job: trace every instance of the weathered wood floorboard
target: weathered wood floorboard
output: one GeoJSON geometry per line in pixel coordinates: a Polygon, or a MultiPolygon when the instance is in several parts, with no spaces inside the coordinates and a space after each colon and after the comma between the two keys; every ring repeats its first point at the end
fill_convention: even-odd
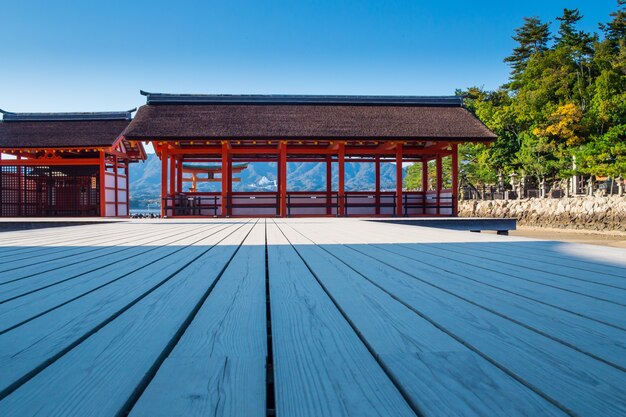
{"type": "Polygon", "coordinates": [[[618,266],[608,265],[598,261],[582,260],[566,254],[563,250],[555,249],[568,245],[561,242],[552,242],[555,248],[551,248],[545,245],[549,242],[544,242],[542,246],[536,245],[536,242],[532,242],[532,246],[527,242],[509,242],[504,249],[501,244],[495,243],[485,243],[480,244],[494,253],[509,254],[513,251],[513,256],[521,258],[529,258],[543,262],[546,265],[553,265],[564,266],[570,268],[575,268],[577,272],[584,271],[591,272],[598,274],[610,275],[624,279],[626,279],[626,267],[622,266],[618,266]]]}
{"type": "Polygon", "coordinates": [[[174,256],[185,248],[203,240],[208,236],[230,226],[220,226],[216,228],[195,229],[192,235],[182,235],[177,240],[171,239],[167,245],[128,249],[126,256],[131,256],[133,261],[120,263],[109,257],[103,261],[103,266],[99,267],[95,264],[90,264],[88,268],[79,265],[73,270],[56,271],[46,274],[35,282],[29,284],[38,284],[44,287],[36,291],[0,304],[0,333],[10,328],[33,318],[54,308],[122,279],[126,279],[131,273],[135,273],[157,261],[162,262],[168,258],[174,256]]]}
{"type": "Polygon", "coordinates": [[[130,416],[172,417],[217,416],[247,417],[266,416],[266,383],[265,366],[267,351],[265,306],[265,222],[261,221],[254,227],[183,336],[131,411],[130,416]]]}
{"type": "MultiPolygon", "coordinates": [[[[525,280],[498,273],[493,271],[493,265],[487,270],[481,265],[475,265],[460,261],[448,253],[429,249],[428,245],[417,244],[410,246],[411,250],[418,253],[417,258],[422,262],[431,262],[431,265],[442,271],[468,279],[536,301],[579,315],[598,321],[610,326],[616,326],[626,331],[626,308],[621,305],[611,303],[581,294],[575,293],[525,280]]],[[[384,245],[387,251],[400,254],[405,250],[399,245],[384,245]]]]}
{"type": "Polygon", "coordinates": [[[288,417],[349,416],[414,416],[413,412],[379,365],[316,281],[297,254],[282,235],[275,224],[268,224],[268,261],[271,302],[272,332],[277,415],[288,417]]]}
{"type": "MultiPolygon", "coordinates": [[[[377,253],[378,259],[385,259],[397,269],[422,281],[433,285],[463,299],[525,326],[545,335],[626,370],[626,332],[586,318],[552,307],[467,279],[460,273],[451,273],[436,267],[437,263],[426,256],[415,256],[415,252],[400,245],[395,245],[392,252],[387,250],[389,245],[371,245],[383,250],[377,253]]],[[[483,271],[482,275],[494,274],[490,271],[483,271]]],[[[357,246],[348,245],[352,248],[360,250],[357,246]]]]}
{"type": "MultiPolygon", "coordinates": [[[[163,236],[173,235],[177,232],[174,230],[163,231],[162,229],[159,234],[156,230],[144,229],[142,230],[133,230],[133,233],[118,233],[113,236],[107,237],[95,237],[93,241],[83,242],[79,245],[75,246],[62,246],[44,247],[40,250],[32,251],[27,254],[8,255],[3,256],[4,264],[0,266],[0,272],[10,271],[14,271],[29,265],[42,263],[71,256],[78,255],[88,252],[92,253],[104,250],[108,247],[113,246],[135,245],[141,240],[154,240],[163,236]]],[[[185,225],[179,229],[186,230],[185,225]]]]}
{"type": "Polygon", "coordinates": [[[236,251],[251,226],[247,225],[237,229],[211,250],[201,255],[167,282],[55,362],[0,402],[0,416],[22,416],[36,414],[51,416],[106,416],[123,415],[137,390],[143,390],[144,378],[159,367],[162,355],[167,355],[180,336],[179,332],[183,331],[236,251]]]}
{"type": "Polygon", "coordinates": [[[245,219],[183,219],[102,224],[0,233],[0,293],[19,297],[0,304],[0,416],[192,416],[196,415],[265,416],[268,405],[280,416],[402,416],[437,417],[546,416],[609,417],[626,415],[626,296],[626,257],[623,250],[347,219],[268,219],[266,247],[264,220],[254,226],[245,219]],[[267,327],[265,290],[269,287],[271,326],[267,327]],[[266,381],[266,356],[273,366],[266,381]]]}
{"type": "MultiPolygon", "coordinates": [[[[376,253],[377,249],[363,243],[359,248],[363,253],[354,251],[353,255],[342,259],[396,298],[437,324],[448,332],[536,390],[562,407],[582,416],[622,416],[626,411],[626,374],[612,367],[507,320],[415,279],[386,264],[386,257],[376,253]]],[[[333,236],[344,231],[337,228],[327,231],[333,236]]]]}
{"type": "MultiPolygon", "coordinates": [[[[430,245],[437,250],[446,250],[455,256],[472,257],[478,262],[485,260],[491,262],[495,261],[502,271],[514,274],[524,274],[529,277],[541,279],[551,283],[557,281],[558,285],[569,284],[581,284],[590,283],[589,288],[602,288],[601,286],[610,287],[602,289],[609,291],[616,289],[626,295],[626,280],[620,277],[563,266],[554,267],[553,265],[537,260],[530,256],[522,257],[516,250],[509,250],[503,257],[503,252],[494,253],[480,244],[449,245],[434,244],[430,245]]],[[[581,287],[576,287],[577,291],[581,287]]]]}
{"type": "Polygon", "coordinates": [[[12,253],[21,252],[26,253],[38,249],[43,246],[65,245],[69,242],[81,243],[85,241],[95,241],[94,237],[101,236],[113,236],[124,229],[120,224],[113,225],[77,226],[81,229],[56,228],[52,231],[48,229],[47,235],[43,235],[43,230],[33,230],[30,236],[20,236],[22,232],[9,232],[16,234],[8,237],[6,233],[1,234],[2,238],[0,241],[0,255],[4,255],[12,253]]]}
{"type": "MultiPolygon", "coordinates": [[[[85,271],[91,269],[97,269],[99,266],[104,265],[111,259],[123,259],[129,256],[128,253],[150,249],[147,245],[153,242],[161,242],[161,244],[177,238],[176,234],[154,239],[149,237],[142,239],[137,239],[135,246],[109,246],[101,248],[96,252],[92,252],[75,255],[70,255],[46,262],[36,262],[33,264],[19,269],[0,273],[0,297],[4,300],[20,292],[15,293],[15,289],[25,287],[28,292],[31,287],[36,288],[36,284],[31,284],[42,278],[44,283],[53,281],[45,278],[49,276],[59,276],[59,274],[64,274],[70,271],[85,271]],[[6,295],[6,291],[13,291],[12,295],[6,295]]],[[[181,235],[186,236],[189,232],[193,234],[197,229],[180,230],[181,235]]]]}
{"type": "Polygon", "coordinates": [[[101,326],[116,318],[118,314],[128,308],[148,294],[173,278],[177,272],[195,258],[207,252],[215,244],[231,235],[237,227],[229,227],[202,241],[201,245],[191,246],[179,252],[177,257],[155,262],[143,269],[131,274],[125,279],[102,288],[35,319],[0,336],[0,367],[4,370],[0,375],[0,393],[20,383],[34,371],[46,366],[49,361],[89,336],[101,326]]]}
{"type": "Polygon", "coordinates": [[[283,225],[281,229],[294,247],[304,259],[328,292],[371,347],[383,364],[406,391],[413,403],[423,416],[432,417],[465,416],[477,416],[490,417],[495,415],[518,416],[565,416],[566,414],[544,399],[400,303],[365,279],[333,254],[336,250],[349,249],[336,246],[326,248],[312,244],[308,238],[316,239],[316,233],[308,231],[306,238],[290,227],[283,225]]]}

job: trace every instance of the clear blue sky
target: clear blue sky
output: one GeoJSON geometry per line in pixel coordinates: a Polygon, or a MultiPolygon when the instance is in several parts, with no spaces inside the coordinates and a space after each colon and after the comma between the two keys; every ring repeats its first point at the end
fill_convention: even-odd
{"type": "Polygon", "coordinates": [[[509,69],[502,61],[515,44],[511,37],[524,16],[535,15],[554,22],[564,7],[578,7],[585,16],[583,28],[596,31],[598,22],[606,22],[616,6],[615,0],[425,1],[366,0],[214,1],[117,1],[62,1],[0,0],[0,38],[3,44],[0,65],[0,108],[12,111],[93,111],[129,109],[146,102],[138,93],[139,89],[158,92],[237,93],[450,95],[456,89],[475,85],[494,88],[506,81],[509,69]]]}

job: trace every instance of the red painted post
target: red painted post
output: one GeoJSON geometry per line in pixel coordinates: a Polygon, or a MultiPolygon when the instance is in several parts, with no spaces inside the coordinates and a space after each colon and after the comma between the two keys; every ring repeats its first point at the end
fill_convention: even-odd
{"type": "Polygon", "coordinates": [[[177,159],[177,190],[175,190],[179,193],[183,192],[183,160],[181,155],[177,159]]]}
{"type": "Polygon", "coordinates": [[[326,160],[326,206],[327,204],[326,212],[327,216],[332,214],[332,206],[331,208],[332,202],[332,157],[327,155],[326,160]]]}
{"type": "Polygon", "coordinates": [[[227,217],[229,214],[227,201],[229,196],[228,191],[229,187],[228,184],[228,180],[230,177],[228,170],[229,165],[228,161],[229,157],[228,152],[228,145],[227,141],[222,141],[221,160],[222,158],[222,170],[221,174],[222,178],[221,201],[221,213],[222,217],[227,217]]]}
{"type": "Polygon", "coordinates": [[[126,189],[126,209],[127,217],[131,216],[130,215],[130,210],[129,189],[130,180],[129,171],[129,161],[127,158],[125,161],[125,171],[126,181],[125,185],[126,189]]]}
{"type": "Polygon", "coordinates": [[[396,206],[396,215],[400,216],[404,215],[403,206],[403,194],[402,190],[403,182],[402,173],[403,175],[402,166],[402,160],[403,156],[402,151],[403,146],[401,143],[397,143],[396,146],[396,199],[397,197],[396,206]]]}
{"type": "Polygon", "coordinates": [[[427,202],[428,180],[428,159],[423,157],[422,162],[422,200],[423,210],[422,214],[426,214],[427,212],[426,206],[427,202]]]}
{"type": "Polygon", "coordinates": [[[167,163],[168,161],[167,145],[163,145],[161,149],[161,162],[162,166],[161,185],[161,194],[162,198],[161,203],[161,217],[166,217],[166,209],[165,211],[167,192],[168,165],[167,163]]]}
{"type": "Polygon", "coordinates": [[[381,212],[380,207],[380,187],[380,174],[381,176],[380,170],[381,166],[380,165],[380,156],[377,155],[375,158],[375,201],[376,205],[375,214],[379,216],[381,212]]]}
{"type": "Polygon", "coordinates": [[[115,208],[115,214],[116,218],[119,214],[119,210],[118,205],[119,204],[118,197],[118,159],[117,155],[113,155],[114,163],[113,165],[114,169],[114,190],[115,194],[114,198],[115,208]]]}
{"type": "Polygon", "coordinates": [[[440,201],[442,186],[443,177],[442,168],[442,158],[440,153],[438,153],[436,159],[436,202],[437,206],[436,210],[436,214],[440,216],[440,201]]]}
{"type": "Polygon", "coordinates": [[[338,216],[345,216],[345,206],[344,201],[345,189],[345,144],[342,142],[340,142],[338,152],[338,188],[339,210],[338,216]]]}
{"type": "MultiPolygon", "coordinates": [[[[24,189],[25,181],[23,181],[23,173],[22,166],[18,165],[17,169],[18,175],[18,216],[22,216],[22,194],[25,190],[24,189]]],[[[17,155],[17,160],[21,160],[22,159],[21,155],[17,155]]]]}
{"type": "Polygon", "coordinates": [[[170,164],[169,175],[169,195],[173,197],[175,196],[175,192],[176,170],[176,158],[173,154],[169,159],[170,164]]]}
{"type": "Polygon", "coordinates": [[[452,213],[453,217],[458,215],[459,188],[459,179],[458,148],[458,144],[454,143],[456,144],[452,144],[451,164],[452,184],[452,207],[453,205],[452,213]]]}
{"type": "Polygon", "coordinates": [[[279,213],[280,217],[287,217],[287,147],[286,142],[282,141],[280,144],[279,163],[279,168],[278,172],[279,178],[279,213]]]}
{"type": "Polygon", "coordinates": [[[104,151],[100,151],[99,156],[100,169],[99,173],[100,181],[100,216],[105,218],[106,214],[106,197],[105,164],[106,164],[104,151]]]}

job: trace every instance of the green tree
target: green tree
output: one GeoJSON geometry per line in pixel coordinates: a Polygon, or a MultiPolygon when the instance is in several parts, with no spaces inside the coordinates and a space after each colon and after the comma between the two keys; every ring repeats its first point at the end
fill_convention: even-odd
{"type": "Polygon", "coordinates": [[[513,49],[513,54],[503,60],[512,66],[512,78],[514,79],[524,71],[526,64],[530,58],[535,54],[543,52],[548,49],[548,43],[550,39],[549,23],[542,23],[538,17],[524,17],[524,23],[520,28],[516,29],[516,34],[512,37],[519,45],[513,49]]]}

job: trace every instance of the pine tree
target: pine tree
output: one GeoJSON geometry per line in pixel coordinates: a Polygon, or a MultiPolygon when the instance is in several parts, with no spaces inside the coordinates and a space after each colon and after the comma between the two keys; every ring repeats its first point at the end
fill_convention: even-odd
{"type": "Polygon", "coordinates": [[[516,30],[516,35],[512,37],[519,45],[513,51],[512,55],[503,60],[510,64],[512,68],[511,78],[514,80],[522,73],[528,60],[535,54],[543,52],[548,49],[548,43],[550,39],[549,23],[542,23],[538,17],[525,17],[523,26],[516,30]]]}
{"type": "Polygon", "coordinates": [[[557,17],[557,20],[561,22],[559,29],[558,34],[555,38],[556,42],[556,47],[568,47],[582,55],[590,55],[593,49],[593,45],[594,37],[588,33],[576,29],[576,26],[583,17],[580,13],[578,9],[570,9],[564,8],[562,17],[557,17]]]}
{"type": "Polygon", "coordinates": [[[614,18],[612,21],[606,24],[600,24],[599,27],[604,32],[606,39],[616,45],[620,41],[626,40],[626,0],[617,0],[618,10],[609,15],[614,18]]]}

